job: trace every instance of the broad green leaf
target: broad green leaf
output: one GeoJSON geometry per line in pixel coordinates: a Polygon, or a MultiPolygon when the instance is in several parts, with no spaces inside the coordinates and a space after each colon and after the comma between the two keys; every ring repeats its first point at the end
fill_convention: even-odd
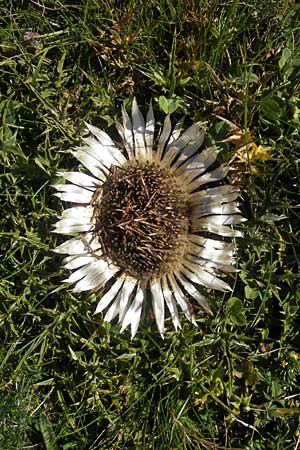
{"type": "Polygon", "coordinates": [[[228,300],[227,305],[228,309],[230,312],[239,313],[242,309],[242,303],[240,299],[236,297],[232,297],[228,300]]]}
{"type": "Polygon", "coordinates": [[[264,97],[263,97],[260,102],[260,108],[262,115],[266,118],[270,120],[277,120],[281,118],[284,114],[285,110],[285,106],[284,102],[280,97],[273,95],[269,95],[264,97]]]}
{"type": "Polygon", "coordinates": [[[246,321],[244,314],[242,312],[242,302],[239,298],[235,297],[231,297],[227,302],[227,306],[229,314],[229,318],[230,322],[234,325],[241,326],[245,325],[246,321]]]}
{"type": "Polygon", "coordinates": [[[258,294],[258,292],[257,290],[250,287],[251,286],[246,285],[245,288],[245,297],[248,299],[252,299],[252,300],[256,298],[257,298],[258,294]]]}
{"type": "Polygon", "coordinates": [[[164,96],[160,96],[158,101],[160,109],[166,114],[171,114],[176,111],[179,105],[179,101],[176,99],[168,99],[164,96]]]}
{"type": "Polygon", "coordinates": [[[283,50],[278,64],[280,69],[282,70],[284,66],[288,63],[291,57],[292,53],[290,49],[288,48],[284,48],[283,50]]]}

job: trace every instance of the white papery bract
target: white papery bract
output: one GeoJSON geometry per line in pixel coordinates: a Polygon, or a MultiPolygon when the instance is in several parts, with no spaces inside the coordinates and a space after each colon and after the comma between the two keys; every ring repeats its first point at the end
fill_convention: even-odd
{"type": "Polygon", "coordinates": [[[232,289],[220,276],[234,271],[234,247],[229,238],[240,236],[240,232],[231,227],[243,220],[238,207],[239,191],[237,187],[221,183],[230,168],[226,164],[218,165],[216,161],[220,148],[215,146],[203,148],[205,133],[202,123],[195,123],[183,132],[181,121],[172,128],[170,117],[166,116],[162,130],[156,139],[154,133],[155,121],[151,104],[145,120],[134,98],[131,116],[122,108],[123,124],[116,125],[123,144],[118,145],[102,130],[87,124],[88,137],[84,138],[82,146],[74,149],[72,153],[89,173],[79,172],[58,172],[66,183],[55,185],[57,197],[72,204],[62,214],[53,232],[72,236],[56,248],[55,252],[68,255],[63,260],[64,267],[72,271],[65,282],[75,284],[73,292],[94,291],[102,292],[95,313],[105,312],[104,321],[112,321],[117,316],[122,330],[130,325],[132,337],[136,334],[145,303],[150,299],[159,332],[163,337],[166,305],[176,330],[181,327],[178,306],[188,320],[195,324],[192,305],[195,301],[207,314],[212,313],[203,292],[203,288],[224,291],[232,289]]]}

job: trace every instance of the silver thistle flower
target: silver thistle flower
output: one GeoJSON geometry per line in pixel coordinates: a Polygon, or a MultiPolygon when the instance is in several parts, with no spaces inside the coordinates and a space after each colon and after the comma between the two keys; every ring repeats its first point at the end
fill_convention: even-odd
{"type": "Polygon", "coordinates": [[[86,124],[91,136],[83,139],[84,145],[71,152],[92,175],[81,172],[62,172],[58,174],[71,184],[55,184],[57,198],[76,205],[64,210],[60,219],[55,226],[55,232],[66,235],[76,235],[54,249],[57,253],[70,255],[63,260],[64,267],[74,271],[64,282],[76,283],[73,292],[104,290],[104,295],[99,299],[95,314],[107,309],[104,321],[111,321],[118,315],[122,331],[130,325],[132,338],[136,334],[147,292],[150,296],[158,329],[163,337],[166,303],[176,330],[180,326],[177,304],[188,320],[196,324],[189,299],[194,299],[207,313],[211,312],[206,298],[199,292],[198,285],[222,291],[231,290],[230,286],[216,275],[234,272],[234,245],[219,237],[234,237],[241,234],[230,226],[243,220],[237,205],[238,187],[227,185],[211,186],[211,182],[222,180],[227,174],[229,166],[220,165],[209,172],[209,168],[216,160],[220,148],[213,146],[200,151],[205,135],[200,123],[195,123],[182,133],[182,121],[172,129],[170,117],[166,116],[163,128],[158,139],[154,140],[155,120],[151,104],[145,121],[134,98],[132,108],[132,119],[122,108],[123,124],[117,126],[124,146],[120,150],[106,133],[91,125],[86,124]]]}

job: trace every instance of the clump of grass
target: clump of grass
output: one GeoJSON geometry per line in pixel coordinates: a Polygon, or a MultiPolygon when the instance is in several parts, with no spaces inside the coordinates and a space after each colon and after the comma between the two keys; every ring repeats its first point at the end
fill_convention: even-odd
{"type": "MultiPolygon", "coordinates": [[[[300,317],[299,278],[299,38],[297,34],[299,7],[295,2],[268,1],[266,5],[256,0],[248,2],[189,1],[109,2],[89,0],[85,2],[25,1],[9,0],[1,9],[0,111],[2,122],[0,130],[1,190],[1,246],[4,256],[1,260],[0,303],[1,338],[0,385],[0,447],[6,449],[155,449],[200,449],[243,448],[284,450],[300,448],[299,408],[300,354],[299,321],[300,317]],[[50,185],[59,167],[76,168],[76,163],[66,151],[80,139],[85,120],[107,129],[119,118],[119,105],[136,93],[141,105],[153,97],[157,116],[162,119],[164,112],[174,111],[174,115],[187,115],[187,120],[205,119],[215,124],[211,139],[224,138],[228,132],[214,115],[220,115],[253,133],[255,142],[271,148],[267,159],[262,156],[253,161],[246,158],[235,166],[234,180],[242,180],[245,214],[249,221],[243,226],[244,236],[240,243],[239,272],[234,281],[234,297],[214,295],[215,315],[211,320],[198,319],[198,329],[185,324],[181,332],[175,333],[170,325],[163,343],[150,321],[132,343],[124,333],[92,316],[96,299],[93,295],[74,296],[61,285],[60,258],[51,255],[56,240],[50,231],[60,204],[52,195],[50,185]]],[[[226,145],[226,156],[234,153],[234,148],[226,145]]]]}

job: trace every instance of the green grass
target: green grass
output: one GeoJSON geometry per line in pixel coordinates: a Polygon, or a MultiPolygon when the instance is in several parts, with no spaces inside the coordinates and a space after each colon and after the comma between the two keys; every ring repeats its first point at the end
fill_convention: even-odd
{"type": "MultiPolygon", "coordinates": [[[[0,3],[0,87],[1,228],[0,333],[0,448],[4,450],[28,449],[151,450],[237,449],[276,450],[300,449],[300,343],[299,236],[300,61],[299,6],[294,1],[252,0],[247,2],[190,0],[183,2],[157,0],[120,2],[99,0],[71,1],[8,0],[0,3]],[[186,323],[177,334],[168,319],[165,340],[161,340],[153,322],[145,322],[132,343],[127,332],[120,334],[117,326],[104,324],[94,313],[96,294],[73,295],[59,282],[65,277],[60,267],[61,259],[50,252],[57,242],[50,229],[63,205],[52,196],[51,185],[59,168],[74,169],[78,163],[68,155],[68,149],[79,142],[85,120],[109,130],[120,117],[120,104],[131,99],[134,94],[143,108],[153,98],[156,115],[161,122],[166,110],[175,110],[174,116],[187,115],[187,121],[202,119],[214,124],[212,138],[225,130],[215,115],[220,115],[252,132],[256,143],[271,147],[268,160],[236,159],[231,178],[241,183],[244,200],[244,213],[248,220],[243,226],[244,238],[239,241],[239,273],[232,283],[236,300],[229,299],[230,295],[210,294],[216,315],[208,320],[199,313],[198,328],[186,323]]],[[[225,155],[232,156],[234,148],[226,144],[225,155]]]]}

